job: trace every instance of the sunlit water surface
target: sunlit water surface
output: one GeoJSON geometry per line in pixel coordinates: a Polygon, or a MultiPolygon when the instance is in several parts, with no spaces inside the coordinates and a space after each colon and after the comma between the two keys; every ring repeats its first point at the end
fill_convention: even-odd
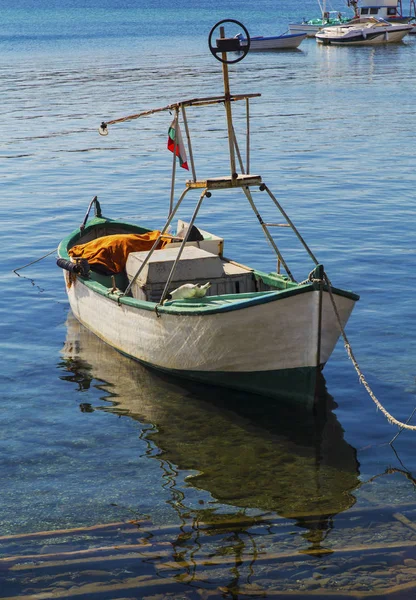
{"type": "MultiPolygon", "coordinates": [[[[267,559],[243,573],[244,561],[227,564],[221,573],[206,572],[196,586],[237,597],[244,583],[254,595],[289,590],[300,594],[334,585],[327,573],[350,569],[325,552],[318,563],[305,563],[303,572],[296,562],[307,549],[330,549],[380,540],[387,546],[410,535],[403,560],[414,560],[412,529],[392,515],[414,514],[415,433],[402,432],[391,448],[397,429],[388,424],[360,383],[341,341],[324,371],[331,409],[323,416],[308,418],[299,409],[288,412],[241,394],[191,386],[159,376],[122,357],[79,326],[70,314],[62,277],[52,253],[62,238],[81,223],[90,199],[98,194],[105,216],[129,218],[158,229],[168,210],[171,156],[165,149],[171,116],[166,112],[111,128],[108,138],[98,136],[99,122],[162,106],[180,99],[219,94],[222,90],[221,66],[207,50],[207,34],[215,22],[228,17],[241,20],[253,34],[283,33],[290,21],[317,14],[315,2],[305,0],[297,9],[287,0],[279,5],[263,0],[257,3],[187,3],[144,6],[137,0],[117,10],[109,0],[103,3],[64,3],[60,10],[27,1],[5,9],[0,26],[1,125],[0,158],[2,243],[0,312],[2,365],[1,473],[0,534],[6,536],[144,519],[168,532],[164,544],[185,544],[184,561],[196,552],[243,555],[256,534],[265,553],[289,553],[292,562],[282,567],[280,588],[267,559]],[[204,543],[201,523],[224,524],[204,543]],[[52,252],[48,257],[17,273],[12,271],[52,252]],[[263,520],[283,528],[278,539],[263,520]],[[368,534],[369,522],[381,525],[368,534]]],[[[394,416],[405,421],[416,406],[414,325],[415,205],[415,39],[409,37],[402,44],[359,48],[320,47],[313,39],[305,40],[297,51],[253,54],[230,68],[231,91],[263,94],[251,102],[252,172],[261,174],[323,264],[333,283],[361,295],[347,329],[353,351],[375,395],[394,416]]],[[[226,255],[266,270],[274,270],[275,261],[247,204],[232,192],[214,195],[202,208],[200,226],[225,238],[226,255]]],[[[199,175],[216,175],[228,169],[222,107],[188,111],[199,175]]],[[[311,266],[293,234],[281,228],[277,240],[297,279],[306,278],[311,266]]],[[[23,590],[6,575],[2,598],[23,590]]],[[[361,590],[384,589],[364,572],[361,590]]],[[[237,131],[244,127],[243,112],[234,107],[237,131]]],[[[339,586],[349,592],[357,583],[345,576],[339,586]]],[[[5,544],[4,556],[26,550],[5,544]]],[[[187,203],[181,216],[189,219],[194,203],[187,203]]],[[[266,220],[275,218],[267,205],[261,207],[266,220]]],[[[394,583],[406,583],[405,569],[394,583]]]]}

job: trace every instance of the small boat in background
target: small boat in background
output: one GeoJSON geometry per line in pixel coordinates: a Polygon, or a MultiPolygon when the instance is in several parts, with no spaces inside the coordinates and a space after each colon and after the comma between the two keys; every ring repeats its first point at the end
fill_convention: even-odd
{"type": "Polygon", "coordinates": [[[307,33],[307,37],[314,37],[316,33],[324,27],[335,26],[350,22],[354,15],[349,16],[343,12],[337,11],[325,11],[325,3],[324,3],[320,17],[309,19],[304,18],[301,23],[293,23],[289,24],[289,32],[292,34],[303,32],[307,33]]]}
{"type": "Polygon", "coordinates": [[[371,45],[400,42],[412,29],[412,25],[404,23],[399,23],[395,24],[380,18],[361,18],[343,26],[325,28],[318,32],[315,37],[317,42],[326,45],[371,45]]]}
{"type": "MultiPolygon", "coordinates": [[[[267,37],[263,36],[258,36],[250,37],[250,51],[259,51],[282,50],[297,49],[301,43],[307,36],[307,32],[291,33],[287,33],[287,32],[278,36],[271,36],[267,37]]],[[[234,37],[239,39],[242,46],[247,45],[247,38],[246,40],[241,33],[234,37]]]]}
{"type": "MultiPolygon", "coordinates": [[[[363,18],[372,17],[381,18],[392,23],[407,23],[412,19],[411,15],[405,17],[402,12],[402,5],[401,0],[360,0],[360,6],[358,6],[358,0],[349,0],[349,4],[354,7],[357,18],[363,18]]],[[[410,4],[412,8],[412,0],[410,4]]]]}
{"type": "MultiPolygon", "coordinates": [[[[381,18],[391,23],[398,24],[409,23],[412,19],[416,19],[416,15],[415,0],[411,0],[410,5],[412,13],[412,5],[415,15],[404,16],[402,13],[402,5],[401,0],[347,0],[347,6],[353,10],[354,14],[349,16],[342,12],[325,10],[325,3],[323,4],[321,17],[308,20],[304,19],[302,23],[289,24],[289,33],[306,32],[309,37],[313,37],[324,28],[354,24],[365,18],[381,18]]],[[[415,27],[410,33],[416,33],[415,27]]]]}

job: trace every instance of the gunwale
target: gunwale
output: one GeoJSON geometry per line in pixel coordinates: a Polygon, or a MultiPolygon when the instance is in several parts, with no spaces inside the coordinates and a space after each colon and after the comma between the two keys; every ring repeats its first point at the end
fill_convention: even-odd
{"type": "MultiPolygon", "coordinates": [[[[284,299],[288,297],[315,291],[318,289],[318,284],[313,282],[304,282],[300,284],[292,281],[287,276],[264,272],[253,268],[254,277],[272,285],[277,286],[281,289],[214,296],[167,301],[163,305],[153,302],[122,295],[118,292],[111,292],[110,276],[107,284],[77,274],[77,280],[97,294],[104,296],[117,303],[143,310],[169,314],[188,316],[195,316],[228,312],[243,309],[284,299]]],[[[62,240],[58,248],[58,254],[60,258],[69,259],[68,250],[85,236],[106,225],[119,227],[127,232],[143,233],[151,230],[150,229],[121,220],[102,217],[93,217],[82,230],[78,228],[62,240]]],[[[331,291],[334,295],[348,298],[355,301],[359,300],[359,296],[352,292],[331,286],[331,291]]],[[[322,285],[323,291],[328,291],[328,285],[322,285]]]]}

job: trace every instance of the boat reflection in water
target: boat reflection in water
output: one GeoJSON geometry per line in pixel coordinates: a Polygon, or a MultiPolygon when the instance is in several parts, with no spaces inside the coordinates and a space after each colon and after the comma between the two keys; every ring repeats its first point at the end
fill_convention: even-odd
{"type": "MultiPolygon", "coordinates": [[[[93,383],[105,393],[104,399],[111,402],[112,406],[99,409],[127,416],[153,426],[146,435],[150,444],[162,452],[149,454],[162,465],[170,465],[172,478],[180,470],[195,470],[196,474],[187,478],[179,491],[172,486],[176,501],[172,503],[183,523],[192,521],[192,530],[196,532],[196,524],[223,526],[235,532],[241,526],[246,529],[268,519],[275,524],[289,518],[304,530],[298,537],[298,552],[321,550],[324,554],[323,541],[331,529],[333,516],[351,507],[356,502],[352,492],[359,484],[356,451],[344,440],[343,430],[332,409],[337,405],[323,388],[320,407],[313,414],[292,406],[289,413],[271,401],[251,395],[193,385],[166,378],[119,354],[83,327],[70,314],[67,323],[67,340],[63,350],[64,368],[72,374],[62,377],[77,382],[81,388],[93,383]],[[217,502],[205,503],[199,508],[190,508],[186,496],[189,486],[208,491],[217,502]]],[[[87,406],[81,406],[81,410],[95,410],[87,406]]],[[[293,534],[293,522],[287,523],[293,534]]]]}

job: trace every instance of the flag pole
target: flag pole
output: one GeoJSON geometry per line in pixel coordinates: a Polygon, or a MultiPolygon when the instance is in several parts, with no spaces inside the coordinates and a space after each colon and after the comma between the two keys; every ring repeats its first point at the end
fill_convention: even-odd
{"type": "MultiPolygon", "coordinates": [[[[235,179],[237,175],[236,171],[235,154],[233,130],[231,104],[231,98],[229,84],[227,57],[227,53],[222,51],[222,65],[224,85],[225,111],[226,109],[227,124],[229,148],[230,160],[231,177],[235,179]]],[[[220,37],[225,39],[225,31],[223,25],[220,28],[220,37]]]]}
{"type": "Polygon", "coordinates": [[[185,132],[186,132],[188,148],[193,179],[194,183],[196,180],[196,174],[194,161],[193,156],[191,140],[186,114],[185,107],[186,106],[182,106],[182,115],[185,127],[185,132]]]}
{"type": "Polygon", "coordinates": [[[174,201],[174,188],[175,184],[176,166],[176,161],[177,141],[177,137],[178,116],[179,110],[176,106],[175,111],[174,123],[175,133],[173,155],[172,172],[171,187],[170,200],[169,213],[169,217],[172,213],[174,201]]]}

